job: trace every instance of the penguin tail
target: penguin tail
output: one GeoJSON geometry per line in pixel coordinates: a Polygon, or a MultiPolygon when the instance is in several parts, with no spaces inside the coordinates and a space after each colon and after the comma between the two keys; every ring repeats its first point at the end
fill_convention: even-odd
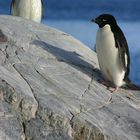
{"type": "Polygon", "coordinates": [[[132,90],[139,90],[140,92],[140,86],[138,86],[134,84],[129,80],[128,81],[127,80],[124,88],[132,90]]]}

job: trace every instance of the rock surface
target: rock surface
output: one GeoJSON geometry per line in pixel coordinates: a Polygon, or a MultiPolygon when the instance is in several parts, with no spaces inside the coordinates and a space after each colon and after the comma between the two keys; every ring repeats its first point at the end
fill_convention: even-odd
{"type": "Polygon", "coordinates": [[[82,140],[140,140],[140,91],[133,91],[121,89],[116,93],[112,94],[101,84],[96,80],[102,78],[98,68],[96,54],[77,40],[65,33],[49,27],[15,17],[5,16],[0,16],[0,98],[0,140],[82,140]]]}

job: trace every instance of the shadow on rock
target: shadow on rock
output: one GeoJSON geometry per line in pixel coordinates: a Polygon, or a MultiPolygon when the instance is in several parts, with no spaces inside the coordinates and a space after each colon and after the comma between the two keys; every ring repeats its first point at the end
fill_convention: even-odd
{"type": "Polygon", "coordinates": [[[55,56],[58,61],[62,61],[65,62],[75,68],[91,77],[96,80],[100,79],[101,75],[100,71],[98,69],[94,68],[95,67],[83,59],[81,55],[80,55],[76,52],[75,51],[71,52],[73,51],[68,51],[61,48],[56,47],[45,42],[40,40],[35,40],[31,43],[38,46],[39,46],[48,52],[55,56]]]}

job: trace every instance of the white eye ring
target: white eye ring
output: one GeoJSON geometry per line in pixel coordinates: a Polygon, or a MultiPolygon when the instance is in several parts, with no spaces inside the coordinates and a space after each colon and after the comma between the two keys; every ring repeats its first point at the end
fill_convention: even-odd
{"type": "Polygon", "coordinates": [[[103,21],[108,21],[105,19],[103,19],[103,21]]]}

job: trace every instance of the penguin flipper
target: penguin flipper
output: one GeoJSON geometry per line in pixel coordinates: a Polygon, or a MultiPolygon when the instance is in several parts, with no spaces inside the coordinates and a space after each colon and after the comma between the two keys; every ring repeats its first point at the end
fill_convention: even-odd
{"type": "Polygon", "coordinates": [[[120,61],[124,70],[126,70],[130,62],[129,55],[128,47],[127,42],[125,36],[124,36],[122,31],[120,29],[120,33],[116,34],[116,46],[118,49],[120,61]]]}
{"type": "Polygon", "coordinates": [[[120,63],[122,68],[125,72],[125,75],[124,80],[126,81],[128,77],[130,69],[129,70],[130,64],[130,59],[128,46],[127,41],[122,31],[119,27],[120,26],[116,26],[115,31],[114,29],[115,44],[118,49],[120,63]]]}

